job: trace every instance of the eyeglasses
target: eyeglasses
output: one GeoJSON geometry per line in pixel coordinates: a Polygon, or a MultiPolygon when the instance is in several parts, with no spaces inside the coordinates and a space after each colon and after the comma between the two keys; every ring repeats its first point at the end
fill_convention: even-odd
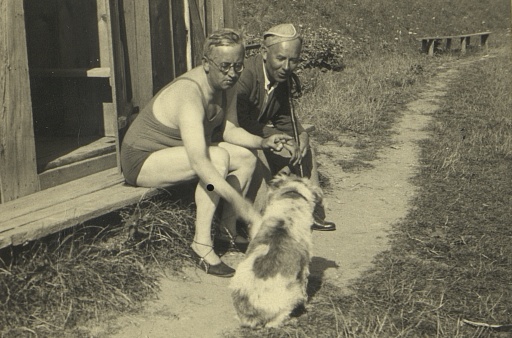
{"type": "Polygon", "coordinates": [[[242,63],[233,63],[223,62],[219,64],[215,63],[212,59],[208,58],[209,62],[210,62],[216,66],[216,68],[220,70],[224,75],[228,74],[229,70],[232,68],[236,73],[240,73],[242,72],[244,68],[244,64],[242,63]]]}

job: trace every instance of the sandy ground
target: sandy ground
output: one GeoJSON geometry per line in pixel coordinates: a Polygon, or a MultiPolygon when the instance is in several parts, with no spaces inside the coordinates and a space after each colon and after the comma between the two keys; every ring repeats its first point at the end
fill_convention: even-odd
{"type": "MultiPolygon", "coordinates": [[[[329,177],[332,187],[327,194],[327,218],[337,223],[338,230],[334,232],[314,232],[314,256],[311,266],[311,275],[334,284],[344,289],[351,281],[371,266],[373,257],[387,248],[388,242],[387,237],[392,225],[406,215],[410,201],[416,191],[410,180],[416,174],[419,151],[417,142],[429,136],[424,130],[430,120],[430,116],[439,106],[450,80],[454,79],[460,68],[472,61],[468,60],[439,68],[438,73],[425,87],[416,100],[407,105],[402,117],[396,125],[393,145],[381,151],[378,160],[372,162],[374,168],[354,173],[346,173],[335,161],[341,159],[351,159],[354,149],[333,144],[326,144],[318,147],[318,159],[322,173],[329,177]]],[[[190,266],[181,276],[167,276],[160,281],[161,290],[157,300],[146,303],[143,313],[121,317],[95,330],[95,335],[102,337],[126,338],[147,337],[155,338],[164,337],[222,337],[223,333],[238,328],[228,288],[229,280],[210,276],[190,266]]],[[[243,258],[243,254],[232,253],[222,258],[234,268],[243,258]]]]}

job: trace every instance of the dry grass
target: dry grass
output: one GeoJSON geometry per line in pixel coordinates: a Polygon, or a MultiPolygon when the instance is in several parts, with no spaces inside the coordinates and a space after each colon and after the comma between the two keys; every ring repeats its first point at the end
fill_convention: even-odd
{"type": "Polygon", "coordinates": [[[446,105],[436,114],[431,130],[433,137],[422,143],[422,169],[414,180],[420,190],[407,217],[394,227],[391,249],[376,257],[374,268],[366,272],[351,288],[352,294],[343,294],[335,288],[324,284],[316,292],[305,315],[298,318],[297,322],[280,330],[240,331],[232,337],[509,337],[511,333],[512,293],[512,247],[509,243],[512,239],[512,197],[511,115],[512,68],[508,53],[502,53],[498,59],[487,60],[472,66],[450,89],[446,105]],[[464,319],[483,324],[478,326],[463,324],[464,319]],[[493,328],[484,324],[503,326],[493,328]]]}
{"type": "Polygon", "coordinates": [[[411,89],[431,74],[431,66],[426,58],[422,56],[398,55],[394,57],[384,56],[376,57],[353,64],[341,73],[320,73],[316,70],[304,71],[301,75],[310,86],[299,105],[299,114],[302,120],[315,124],[318,131],[315,136],[319,142],[338,140],[341,135],[352,134],[359,136],[359,140],[372,138],[385,135],[397,117],[397,108],[410,97],[411,89]]]}
{"type": "Polygon", "coordinates": [[[166,270],[178,271],[188,258],[187,246],[193,235],[194,212],[187,198],[177,202],[175,197],[165,193],[158,198],[144,201],[137,205],[120,211],[119,215],[112,214],[35,242],[26,247],[2,251],[0,263],[0,337],[87,336],[87,331],[79,326],[88,320],[101,320],[111,311],[119,312],[136,310],[144,300],[155,294],[158,288],[156,281],[166,270]]]}

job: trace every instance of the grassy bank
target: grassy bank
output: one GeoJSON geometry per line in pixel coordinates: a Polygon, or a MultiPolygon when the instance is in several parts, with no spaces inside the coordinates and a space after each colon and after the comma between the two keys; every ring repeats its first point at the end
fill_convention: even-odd
{"type": "Polygon", "coordinates": [[[255,333],[246,331],[236,336],[301,337],[509,337],[511,333],[512,297],[512,245],[512,182],[512,117],[510,113],[512,82],[512,67],[509,53],[501,53],[498,58],[477,62],[450,88],[444,105],[435,115],[429,130],[432,136],[421,144],[421,169],[414,180],[419,189],[408,216],[393,228],[390,250],[382,253],[374,260],[376,266],[352,285],[353,295],[342,295],[336,288],[326,285],[316,294],[307,316],[299,318],[297,327],[255,333]],[[482,324],[475,326],[462,323],[466,320],[482,324]],[[497,325],[492,329],[484,324],[497,325]]]}
{"type": "Polygon", "coordinates": [[[347,333],[358,334],[351,327],[362,318],[373,319],[372,328],[378,328],[386,336],[440,336],[449,337],[476,336],[494,331],[459,326],[461,320],[465,319],[492,324],[509,324],[512,312],[512,281],[511,266],[512,212],[512,117],[510,113],[512,83],[510,57],[508,53],[495,60],[478,63],[470,72],[466,73],[450,91],[447,103],[436,114],[431,129],[432,137],[422,145],[422,170],[415,180],[420,190],[413,209],[405,220],[396,226],[392,250],[381,255],[376,261],[377,267],[355,285],[358,296],[333,300],[342,315],[347,317],[347,305],[355,321],[349,320],[343,324],[347,333]]]}

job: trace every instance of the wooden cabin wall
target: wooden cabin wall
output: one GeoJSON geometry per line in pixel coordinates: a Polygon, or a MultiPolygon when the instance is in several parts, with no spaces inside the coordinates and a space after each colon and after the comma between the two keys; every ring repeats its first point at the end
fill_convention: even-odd
{"type": "Polygon", "coordinates": [[[123,55],[125,67],[126,93],[127,100],[132,103],[133,106],[138,107],[142,106],[149,102],[153,95],[152,55],[151,51],[150,24],[150,2],[139,0],[121,0],[119,3],[119,27],[121,44],[123,47],[123,55]]]}
{"type": "Polygon", "coordinates": [[[39,182],[36,171],[35,149],[28,67],[27,58],[25,30],[24,31],[25,17],[22,1],[0,0],[0,59],[3,63],[0,67],[0,95],[3,99],[0,108],[0,204],[35,192],[39,190],[39,182]]]}
{"type": "Polygon", "coordinates": [[[206,35],[221,27],[236,27],[236,9],[233,0],[120,0],[121,39],[126,47],[125,58],[127,77],[129,82],[128,95],[134,107],[143,108],[155,93],[175,78],[187,71],[187,38],[190,39],[192,54],[192,67],[201,64],[203,43],[206,35]],[[186,26],[184,15],[185,11],[187,5],[190,18],[190,27],[186,26]]]}

